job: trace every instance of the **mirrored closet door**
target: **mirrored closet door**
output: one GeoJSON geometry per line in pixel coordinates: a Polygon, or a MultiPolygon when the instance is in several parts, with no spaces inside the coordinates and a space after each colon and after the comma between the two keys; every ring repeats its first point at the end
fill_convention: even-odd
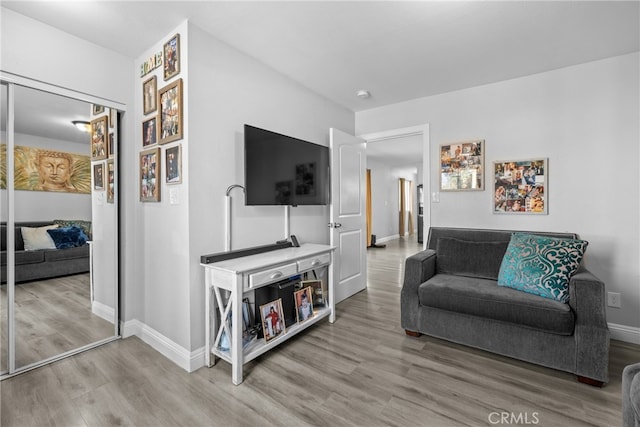
{"type": "Polygon", "coordinates": [[[66,91],[57,94],[55,88],[51,89],[4,81],[2,85],[2,127],[0,137],[1,168],[0,209],[2,233],[2,282],[0,286],[0,374],[5,377],[118,338],[118,199],[117,182],[118,110],[94,102],[83,95],[79,100],[66,91]]]}

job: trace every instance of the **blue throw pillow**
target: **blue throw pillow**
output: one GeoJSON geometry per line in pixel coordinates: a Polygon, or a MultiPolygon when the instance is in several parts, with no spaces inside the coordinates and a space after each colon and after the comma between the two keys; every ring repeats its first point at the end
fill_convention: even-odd
{"type": "Polygon", "coordinates": [[[63,249],[82,246],[87,243],[88,237],[80,227],[76,226],[71,226],[67,227],[61,227],[54,229],[46,230],[51,236],[57,249],[63,249]]]}
{"type": "Polygon", "coordinates": [[[578,268],[588,245],[587,241],[575,239],[568,239],[551,237],[520,233],[513,233],[501,265],[498,278],[498,285],[508,287],[565,303],[569,302],[569,280],[578,268]]]}

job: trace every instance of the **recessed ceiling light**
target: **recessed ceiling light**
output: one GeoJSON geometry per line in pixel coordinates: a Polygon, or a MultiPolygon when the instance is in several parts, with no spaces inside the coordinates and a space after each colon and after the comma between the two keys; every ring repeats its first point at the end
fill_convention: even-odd
{"type": "Polygon", "coordinates": [[[369,91],[367,90],[358,90],[356,94],[359,98],[364,99],[366,99],[370,97],[371,95],[369,91]]]}

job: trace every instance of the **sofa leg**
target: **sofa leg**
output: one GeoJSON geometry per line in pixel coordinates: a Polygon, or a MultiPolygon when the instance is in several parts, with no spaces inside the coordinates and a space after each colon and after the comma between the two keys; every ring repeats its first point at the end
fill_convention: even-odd
{"type": "Polygon", "coordinates": [[[409,330],[405,330],[406,335],[414,337],[418,337],[422,335],[421,333],[409,330]]]}
{"type": "Polygon", "coordinates": [[[601,389],[604,385],[604,382],[581,376],[577,376],[577,380],[582,383],[596,387],[600,387],[601,389]]]}

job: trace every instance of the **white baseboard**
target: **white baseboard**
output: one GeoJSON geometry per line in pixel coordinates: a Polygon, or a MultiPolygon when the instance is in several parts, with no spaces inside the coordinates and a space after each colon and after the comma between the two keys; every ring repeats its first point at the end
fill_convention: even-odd
{"type": "MultiPolygon", "coordinates": [[[[192,372],[205,365],[205,348],[203,347],[191,352],[136,319],[125,322],[122,326],[122,335],[124,339],[133,336],[138,336],[142,341],[146,343],[180,367],[188,372],[192,372]]],[[[618,340],[635,344],[640,344],[640,328],[632,327],[609,323],[608,326],[610,331],[611,339],[618,340]]]]}
{"type": "Polygon", "coordinates": [[[122,335],[124,339],[135,335],[139,337],[142,341],[146,343],[180,367],[188,372],[192,372],[205,365],[205,349],[202,347],[192,352],[182,347],[168,338],[146,325],[136,319],[124,323],[122,330],[122,335]]]}
{"type": "Polygon", "coordinates": [[[387,236],[382,238],[376,239],[376,243],[383,243],[391,240],[395,240],[400,238],[399,234],[394,234],[396,235],[387,236]]]}
{"type": "Polygon", "coordinates": [[[614,339],[635,344],[640,344],[640,328],[632,327],[618,324],[608,323],[608,327],[610,332],[611,339],[614,339]]]}
{"type": "Polygon", "coordinates": [[[105,320],[112,324],[114,323],[115,314],[113,308],[99,302],[93,300],[92,305],[92,313],[105,320]]]}

